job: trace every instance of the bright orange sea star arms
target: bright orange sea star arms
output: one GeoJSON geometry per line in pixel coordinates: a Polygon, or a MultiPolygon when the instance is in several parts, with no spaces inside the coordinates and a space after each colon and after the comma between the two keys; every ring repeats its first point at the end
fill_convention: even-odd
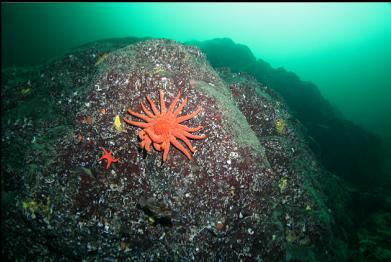
{"type": "Polygon", "coordinates": [[[193,113],[178,117],[187,103],[187,96],[182,103],[175,109],[181,95],[180,91],[167,110],[166,107],[163,90],[160,90],[160,100],[161,110],[159,111],[154,101],[147,95],[146,97],[151,107],[152,111],[148,110],[141,101],[141,107],[145,114],[141,114],[133,111],[129,108],[128,113],[136,117],[145,121],[145,123],[134,121],[124,118],[124,121],[131,125],[143,128],[138,134],[141,140],[140,147],[145,149],[149,152],[151,151],[151,143],[157,151],[164,151],[163,156],[163,161],[167,160],[168,155],[171,144],[181,151],[190,159],[192,159],[192,157],[188,150],[177,140],[179,139],[183,141],[193,154],[196,151],[188,139],[205,139],[206,135],[193,135],[192,133],[202,129],[204,127],[200,126],[194,128],[181,124],[181,123],[194,117],[203,109],[199,106],[193,113]]]}
{"type": "Polygon", "coordinates": [[[117,159],[113,158],[112,154],[112,150],[108,151],[105,148],[101,147],[100,148],[104,151],[104,155],[97,161],[103,161],[101,160],[105,159],[107,160],[107,164],[106,169],[108,169],[111,165],[113,163],[118,162],[119,159],[117,159]]]}

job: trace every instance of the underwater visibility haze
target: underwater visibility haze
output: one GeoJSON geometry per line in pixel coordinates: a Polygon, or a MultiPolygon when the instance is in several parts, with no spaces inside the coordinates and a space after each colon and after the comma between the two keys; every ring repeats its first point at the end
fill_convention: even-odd
{"type": "Polygon", "coordinates": [[[113,259],[135,261],[158,260],[212,260],[235,261],[242,259],[274,261],[391,261],[391,72],[391,3],[16,3],[2,3],[2,112],[1,180],[2,184],[2,255],[10,260],[94,260],[113,259]]]}

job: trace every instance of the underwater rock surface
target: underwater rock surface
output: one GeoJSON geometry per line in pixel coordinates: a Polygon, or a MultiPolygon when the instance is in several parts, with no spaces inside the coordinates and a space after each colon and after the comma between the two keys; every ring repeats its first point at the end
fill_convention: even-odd
{"type": "MultiPolygon", "coordinates": [[[[264,60],[255,58],[251,51],[247,46],[236,43],[228,38],[218,38],[205,41],[191,41],[186,44],[198,46],[206,55],[213,68],[229,67],[234,73],[246,72],[253,76],[256,80],[266,85],[279,93],[289,107],[292,115],[300,121],[305,129],[306,140],[319,161],[329,170],[345,180],[355,187],[367,190],[377,184],[383,184],[386,175],[382,169],[387,156],[387,151],[380,138],[376,135],[363,129],[347,119],[325,99],[313,83],[301,80],[296,74],[283,68],[274,68],[264,60]]],[[[327,75],[328,71],[323,73],[327,75]]]]}
{"type": "Polygon", "coordinates": [[[2,94],[2,181],[3,253],[10,259],[48,259],[61,260],[84,259],[88,261],[111,259],[135,261],[158,260],[210,260],[237,261],[242,259],[265,261],[297,261],[340,260],[346,258],[336,245],[341,242],[334,234],[335,224],[322,183],[326,177],[334,177],[320,166],[305,140],[302,126],[289,112],[282,99],[272,90],[248,75],[224,69],[216,71],[210,66],[204,54],[196,47],[182,45],[174,41],[152,39],[128,45],[124,42],[106,41],[85,45],[64,56],[38,68],[10,69],[3,72],[2,94]],[[183,123],[189,127],[204,126],[195,135],[207,135],[206,139],[190,141],[196,149],[192,161],[172,145],[166,162],[162,162],[162,153],[152,149],[149,154],[139,147],[140,140],[137,134],[142,129],[122,122],[124,118],[140,121],[126,113],[129,108],[140,113],[148,95],[159,105],[159,90],[164,90],[166,105],[171,104],[178,91],[182,92],[181,103],[186,95],[189,101],[181,114],[190,114],[200,105],[204,111],[183,123]],[[99,161],[103,154],[101,147],[109,150],[118,161],[106,168],[106,160],[99,161]]]}

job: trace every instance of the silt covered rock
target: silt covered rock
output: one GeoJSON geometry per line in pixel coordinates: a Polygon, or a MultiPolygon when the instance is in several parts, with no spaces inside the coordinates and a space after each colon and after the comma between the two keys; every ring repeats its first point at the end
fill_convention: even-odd
{"type": "MultiPolygon", "coordinates": [[[[50,108],[53,120],[45,120],[42,116],[49,112],[43,112],[31,117],[36,123],[26,135],[19,124],[12,129],[11,116],[18,115],[10,102],[3,109],[2,140],[22,139],[26,145],[24,150],[11,144],[2,151],[3,155],[18,152],[24,160],[3,169],[7,197],[4,229],[11,233],[4,237],[8,258],[22,258],[85,259],[89,261],[107,259],[132,260],[218,260],[227,261],[252,260],[266,261],[297,260],[326,260],[340,258],[340,254],[333,247],[333,219],[327,207],[318,179],[324,172],[305,144],[299,122],[291,117],[284,103],[277,94],[247,75],[213,70],[200,49],[168,40],[149,40],[123,46],[95,43],[76,49],[70,54],[43,67],[30,82],[38,96],[47,101],[45,109],[50,108]],[[178,139],[191,154],[191,160],[172,144],[166,161],[161,160],[163,153],[152,146],[150,153],[141,148],[138,134],[142,128],[127,124],[123,118],[143,122],[127,112],[128,108],[143,115],[142,102],[152,111],[146,95],[154,100],[158,110],[162,110],[159,91],[164,90],[167,108],[180,91],[182,95],[179,104],[187,97],[187,105],[183,108],[182,115],[190,114],[201,106],[202,112],[181,124],[191,127],[204,126],[193,134],[207,138],[190,141],[196,150],[192,154],[182,140],[178,139]],[[107,165],[103,149],[111,153],[115,161],[107,165]],[[28,251],[19,252],[23,246],[30,246],[28,251]]],[[[7,90],[15,90],[17,85],[8,71],[7,90]]],[[[5,162],[11,160],[5,157],[1,160],[5,162]]]]}

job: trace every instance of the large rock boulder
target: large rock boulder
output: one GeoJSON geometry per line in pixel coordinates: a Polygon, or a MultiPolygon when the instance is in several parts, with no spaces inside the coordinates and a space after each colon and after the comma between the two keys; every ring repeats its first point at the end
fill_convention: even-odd
{"type": "Polygon", "coordinates": [[[148,40],[128,45],[109,41],[89,44],[74,50],[66,56],[39,68],[27,69],[10,69],[3,72],[2,141],[3,223],[3,252],[10,259],[84,259],[88,261],[105,260],[211,260],[234,261],[244,260],[279,261],[336,260],[344,257],[336,246],[337,241],[333,233],[334,221],[320,183],[326,173],[318,163],[306,144],[300,123],[290,115],[285,104],[277,94],[248,75],[232,73],[228,70],[217,72],[209,65],[203,53],[197,47],[185,46],[171,40],[148,40]],[[166,105],[170,105],[179,91],[189,99],[181,114],[191,114],[199,105],[203,110],[199,115],[184,122],[189,127],[204,126],[194,135],[207,135],[205,139],[190,141],[196,149],[191,161],[179,150],[172,145],[166,161],[162,161],[162,153],[152,148],[150,154],[141,148],[138,133],[143,129],[123,122],[124,118],[144,122],[127,113],[128,108],[139,113],[143,112],[141,105],[149,95],[160,109],[159,90],[164,90],[166,105]],[[105,160],[100,161],[105,148],[119,161],[107,166],[105,160]]]}

